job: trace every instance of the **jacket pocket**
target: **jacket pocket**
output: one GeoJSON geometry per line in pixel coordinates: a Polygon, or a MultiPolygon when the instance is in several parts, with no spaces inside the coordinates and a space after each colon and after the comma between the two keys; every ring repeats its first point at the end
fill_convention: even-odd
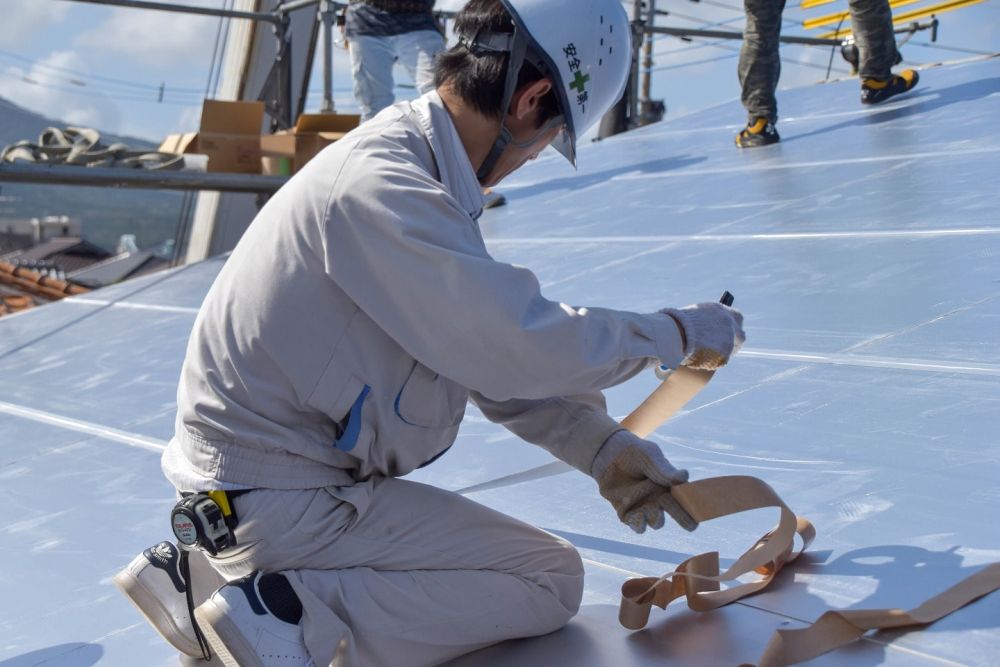
{"type": "MultiPolygon", "coordinates": [[[[338,435],[333,445],[341,451],[350,452],[356,448],[359,442],[365,440],[362,436],[363,432],[367,435],[371,429],[364,430],[365,421],[364,410],[366,401],[371,390],[369,385],[363,384],[346,416],[338,425],[338,435]]],[[[355,390],[359,382],[358,380],[354,386],[355,390]]],[[[349,393],[353,395],[353,390],[349,393]]]]}
{"type": "Polygon", "coordinates": [[[427,428],[442,428],[456,425],[463,419],[468,393],[464,387],[434,372],[416,361],[413,369],[396,397],[394,408],[396,415],[408,425],[427,428]]]}
{"type": "Polygon", "coordinates": [[[365,385],[353,375],[345,363],[344,354],[334,353],[309,396],[306,402],[308,406],[325,414],[334,422],[339,423],[349,414],[360,392],[365,385]]]}
{"type": "Polygon", "coordinates": [[[328,445],[358,458],[365,458],[374,436],[372,412],[377,408],[372,403],[371,388],[352,373],[343,367],[342,358],[338,360],[339,354],[334,356],[307,402],[309,406],[324,413],[335,423],[335,439],[328,445]]]}

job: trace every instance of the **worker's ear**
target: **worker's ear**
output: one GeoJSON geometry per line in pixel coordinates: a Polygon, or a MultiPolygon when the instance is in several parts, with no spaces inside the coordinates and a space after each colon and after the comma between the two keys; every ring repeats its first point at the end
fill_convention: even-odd
{"type": "Polygon", "coordinates": [[[541,108],[543,99],[552,89],[552,82],[547,78],[543,78],[523,86],[515,92],[510,107],[510,112],[517,120],[522,120],[541,108]]]}

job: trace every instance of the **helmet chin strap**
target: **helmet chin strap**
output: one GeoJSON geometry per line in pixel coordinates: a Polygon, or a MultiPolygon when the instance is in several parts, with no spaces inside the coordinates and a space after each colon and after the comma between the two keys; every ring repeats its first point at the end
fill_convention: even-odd
{"type": "Polygon", "coordinates": [[[477,172],[477,178],[481,185],[485,184],[487,178],[495,166],[503,152],[512,139],[512,135],[502,122],[499,135],[495,141],[489,153],[477,172]]]}
{"type": "Polygon", "coordinates": [[[486,159],[477,173],[477,178],[482,185],[492,169],[507,146],[525,149],[533,145],[545,134],[555,127],[566,124],[564,117],[560,114],[546,122],[533,136],[523,141],[514,141],[509,129],[501,124],[500,133],[486,159]]]}
{"type": "Polygon", "coordinates": [[[510,104],[515,91],[518,75],[525,58],[527,46],[527,40],[521,37],[516,26],[512,34],[496,33],[477,34],[467,47],[472,52],[490,52],[509,53],[504,93],[501,107],[501,122],[499,132],[489,153],[477,172],[478,181],[482,184],[495,167],[502,153],[511,142],[512,136],[505,123],[510,104]]]}

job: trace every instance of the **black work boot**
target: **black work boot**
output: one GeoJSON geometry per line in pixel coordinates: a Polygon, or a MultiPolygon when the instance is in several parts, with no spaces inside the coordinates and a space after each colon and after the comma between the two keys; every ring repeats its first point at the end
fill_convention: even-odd
{"type": "Polygon", "coordinates": [[[735,141],[737,146],[743,148],[764,146],[776,143],[780,141],[780,137],[775,128],[773,123],[762,117],[758,117],[737,135],[735,141]]]}
{"type": "Polygon", "coordinates": [[[908,69],[886,80],[873,79],[869,78],[862,79],[861,94],[861,104],[875,104],[883,102],[894,96],[909,91],[919,82],[919,75],[917,71],[908,69]]]}

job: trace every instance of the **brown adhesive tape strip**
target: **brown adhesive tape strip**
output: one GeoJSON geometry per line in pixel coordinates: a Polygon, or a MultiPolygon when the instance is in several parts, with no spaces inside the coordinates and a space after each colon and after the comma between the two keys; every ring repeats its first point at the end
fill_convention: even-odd
{"type": "Polygon", "coordinates": [[[870,630],[886,629],[930,624],[972,602],[1000,588],[1000,563],[993,563],[911,610],[885,609],[830,611],[825,613],[813,624],[803,629],[777,630],[772,636],[759,662],[759,667],[780,667],[800,663],[854,641],[870,630]]]}
{"type": "Polygon", "coordinates": [[[660,578],[639,578],[628,580],[622,587],[623,598],[619,618],[624,627],[637,630],[645,626],[652,604],[664,608],[673,600],[683,596],[692,610],[708,611],[730,603],[763,589],[784,566],[795,559],[812,541],[815,531],[811,523],[794,515],[772,489],[760,479],[744,476],[730,476],[700,480],[675,487],[671,492],[681,505],[699,522],[753,509],[776,507],[780,509],[779,525],[765,535],[724,572],[719,572],[719,557],[717,552],[704,553],[684,561],[675,571],[660,578]],[[721,589],[720,584],[752,572],[764,575],[759,580],[721,589]],[[803,550],[793,551],[795,534],[802,538],[803,550]]]}
{"type": "Polygon", "coordinates": [[[695,396],[708,382],[714,375],[713,371],[692,370],[685,367],[679,367],[649,395],[635,410],[622,420],[621,425],[640,437],[645,438],[695,396]]]}
{"type": "MultiPolygon", "coordinates": [[[[671,493],[696,521],[701,522],[754,509],[777,507],[780,512],[779,524],[759,540],[724,572],[720,572],[718,552],[708,552],[691,557],[665,576],[628,579],[623,586],[619,618],[624,627],[635,631],[646,626],[652,605],[665,609],[672,600],[684,597],[692,610],[704,612],[729,604],[766,588],[782,568],[796,559],[809,545],[815,536],[815,529],[809,521],[794,514],[769,485],[759,479],[747,476],[726,476],[695,481],[674,487],[671,493]],[[760,579],[722,589],[721,584],[751,572],[763,575],[760,579]],[[795,534],[802,540],[802,549],[794,551],[795,534]]],[[[829,611],[807,628],[775,631],[758,663],[760,667],[782,667],[803,662],[856,640],[867,631],[931,623],[1000,587],[1000,562],[987,567],[909,612],[893,609],[829,611]]],[[[622,425],[641,437],[646,437],[698,393],[714,374],[680,367],[666,380],[634,411],[622,421],[622,425]]]]}

